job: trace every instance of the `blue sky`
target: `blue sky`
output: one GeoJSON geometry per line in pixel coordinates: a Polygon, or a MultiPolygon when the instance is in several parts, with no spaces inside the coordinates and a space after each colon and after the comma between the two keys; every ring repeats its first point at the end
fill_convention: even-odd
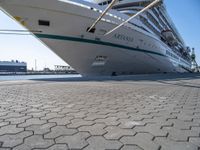
{"type": "MultiPolygon", "coordinates": [[[[40,69],[44,68],[45,66],[53,69],[55,65],[68,65],[57,56],[49,49],[38,41],[38,40],[31,36],[27,36],[3,35],[0,34],[0,60],[14,60],[27,61],[29,69],[34,68],[35,60],[36,58],[37,62],[37,68],[40,69]]],[[[187,45],[196,49],[197,61],[200,65],[200,0],[165,0],[165,2],[168,12],[175,24],[187,45]]],[[[2,12],[0,12],[0,29],[24,29],[14,21],[7,16],[2,12]]]]}

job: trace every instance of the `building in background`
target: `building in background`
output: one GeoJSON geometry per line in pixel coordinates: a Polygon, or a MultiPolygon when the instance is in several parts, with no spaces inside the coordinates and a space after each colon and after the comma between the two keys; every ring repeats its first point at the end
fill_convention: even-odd
{"type": "Polygon", "coordinates": [[[66,73],[75,74],[78,73],[74,70],[75,69],[70,66],[67,66],[55,65],[55,72],[60,73],[66,73]]]}
{"type": "Polygon", "coordinates": [[[7,74],[8,73],[23,73],[27,72],[27,63],[23,62],[19,62],[18,60],[14,61],[13,60],[11,61],[0,61],[0,71],[1,75],[3,73],[7,74]]]}

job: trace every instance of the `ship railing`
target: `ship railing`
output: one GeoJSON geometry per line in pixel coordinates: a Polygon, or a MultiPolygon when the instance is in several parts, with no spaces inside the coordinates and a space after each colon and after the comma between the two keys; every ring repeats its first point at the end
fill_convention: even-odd
{"type": "MultiPolygon", "coordinates": [[[[107,35],[113,32],[127,23],[129,23],[133,18],[137,18],[136,17],[150,8],[151,8],[155,5],[159,3],[162,0],[155,0],[147,6],[145,7],[141,10],[137,12],[137,13],[130,17],[126,20],[125,20],[120,24],[116,27],[111,30],[104,35],[107,35]]],[[[95,27],[102,19],[113,6],[118,0],[112,0],[112,1],[100,15],[94,22],[87,30],[89,32],[94,31],[95,29],[95,27]]]]}

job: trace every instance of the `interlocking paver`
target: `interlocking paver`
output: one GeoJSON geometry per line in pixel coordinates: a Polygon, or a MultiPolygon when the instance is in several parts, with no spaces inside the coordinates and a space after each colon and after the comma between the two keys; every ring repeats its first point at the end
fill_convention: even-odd
{"type": "Polygon", "coordinates": [[[0,150],[11,150],[11,148],[1,148],[0,146],[0,150]]]}
{"type": "Polygon", "coordinates": [[[161,125],[156,124],[152,124],[150,123],[145,126],[138,126],[134,128],[134,131],[139,132],[146,132],[152,134],[154,136],[161,136],[166,137],[168,133],[168,132],[161,129],[161,125]]]}
{"type": "Polygon", "coordinates": [[[25,130],[29,131],[33,131],[35,135],[36,134],[41,134],[42,135],[46,133],[50,132],[50,128],[54,126],[56,126],[56,124],[54,123],[45,123],[47,124],[39,125],[32,125],[25,128],[25,130]]]}
{"type": "Polygon", "coordinates": [[[125,145],[119,150],[143,150],[143,149],[135,145],[125,145]]]}
{"type": "Polygon", "coordinates": [[[198,150],[198,147],[191,143],[187,142],[176,142],[164,137],[156,137],[154,141],[156,143],[160,145],[162,145],[161,150],[198,150]]]}
{"type": "Polygon", "coordinates": [[[85,118],[87,115],[86,116],[87,112],[85,111],[81,111],[77,112],[71,112],[66,115],[71,116],[77,119],[80,118],[85,118]]]}
{"type": "Polygon", "coordinates": [[[86,121],[82,119],[74,119],[70,121],[72,122],[66,126],[69,128],[77,128],[83,126],[91,125],[95,123],[91,121],[86,121]]]}
{"type": "Polygon", "coordinates": [[[147,124],[141,121],[136,121],[129,119],[121,119],[117,121],[121,122],[120,123],[119,127],[121,128],[130,129],[136,126],[144,126],[147,124]]]}
{"type": "Polygon", "coordinates": [[[88,145],[84,150],[104,150],[109,149],[116,150],[120,149],[121,146],[122,148],[122,143],[118,142],[120,141],[109,140],[111,141],[107,140],[101,136],[94,136],[89,138],[88,138],[87,142],[89,143],[89,147],[88,145]]]}
{"type": "Polygon", "coordinates": [[[49,122],[53,122],[57,124],[58,125],[66,125],[72,122],[69,121],[73,119],[73,117],[69,116],[65,116],[67,117],[58,118],[54,118],[47,121],[49,122]]]}
{"type": "Polygon", "coordinates": [[[18,127],[27,127],[33,125],[41,125],[46,123],[48,121],[44,120],[40,120],[39,118],[29,118],[31,119],[26,119],[26,121],[24,123],[18,124],[18,127]]]}
{"type": "MultiPolygon", "coordinates": [[[[189,121],[187,121],[176,119],[172,119],[168,120],[168,122],[173,123],[173,127],[181,130],[187,130],[188,128],[188,130],[193,127],[198,126],[200,127],[200,124],[198,123],[193,122],[189,121]]],[[[191,118],[192,120],[192,117],[191,118]]]]}
{"type": "Polygon", "coordinates": [[[41,120],[47,120],[55,118],[60,118],[65,116],[54,112],[52,113],[48,113],[44,116],[46,117],[41,117],[41,120]]]}
{"type": "Polygon", "coordinates": [[[172,150],[195,150],[200,149],[200,103],[199,99],[200,95],[200,74],[187,74],[185,75],[179,75],[175,78],[171,75],[150,75],[143,77],[139,76],[131,77],[123,81],[109,79],[101,82],[97,81],[73,82],[64,81],[57,82],[47,81],[43,82],[39,81],[6,81],[0,83],[0,149],[12,149],[27,150],[32,149],[36,150],[43,149],[55,150],[78,149],[109,149],[126,150],[130,149],[141,150],[172,150]]]}
{"type": "Polygon", "coordinates": [[[0,135],[9,134],[14,134],[18,133],[22,131],[24,131],[24,129],[23,128],[19,128],[15,126],[17,125],[6,125],[8,126],[4,126],[0,128],[0,135]]]}
{"type": "Polygon", "coordinates": [[[200,118],[193,118],[193,122],[198,123],[200,123],[200,118]]]}
{"type": "MultiPolygon", "coordinates": [[[[150,114],[146,114],[136,113],[129,113],[129,114],[131,118],[128,118],[136,121],[141,121],[145,119],[152,119],[154,115],[150,114]]],[[[143,110],[144,110],[144,108],[140,108],[143,110]]],[[[142,110],[140,110],[140,111],[141,111],[142,110]]]]}
{"type": "Polygon", "coordinates": [[[100,123],[105,123],[107,125],[116,126],[120,124],[120,122],[116,121],[120,118],[114,117],[108,117],[104,119],[96,119],[95,122],[100,123]]]}
{"type": "Polygon", "coordinates": [[[14,148],[13,150],[27,150],[35,148],[37,149],[38,148],[47,148],[54,144],[54,141],[53,140],[45,139],[41,136],[39,135],[35,135],[31,136],[27,138],[25,138],[24,143],[14,148]]]}
{"type": "Polygon", "coordinates": [[[33,116],[34,118],[38,118],[45,117],[47,113],[51,112],[49,111],[43,111],[41,112],[35,112],[27,113],[27,116],[33,116]]]}
{"type": "Polygon", "coordinates": [[[7,126],[5,125],[9,125],[9,122],[3,121],[5,122],[0,122],[0,127],[7,126]]]}
{"type": "Polygon", "coordinates": [[[12,124],[14,125],[17,124],[24,123],[26,120],[31,118],[31,116],[21,116],[23,117],[15,118],[10,118],[5,120],[5,121],[9,121],[11,125],[12,124]]]}
{"type": "Polygon", "coordinates": [[[78,132],[76,129],[69,129],[65,127],[67,126],[56,126],[51,128],[51,132],[47,134],[44,135],[44,138],[54,138],[65,135],[72,135],[78,132]]]}
{"type": "Polygon", "coordinates": [[[63,136],[59,137],[56,139],[56,143],[64,144],[62,143],[64,143],[68,145],[69,149],[81,149],[87,146],[88,144],[89,143],[85,140],[90,136],[87,132],[80,132],[78,133],[70,136],[63,136]]]}
{"type": "Polygon", "coordinates": [[[28,131],[23,131],[25,132],[21,132],[17,134],[7,135],[0,136],[0,142],[3,142],[2,147],[9,147],[11,148],[18,145],[23,143],[24,138],[25,138],[33,134],[32,132],[28,131]]]}
{"type": "Polygon", "coordinates": [[[35,108],[30,108],[32,109],[27,109],[27,110],[22,112],[22,114],[29,114],[34,113],[32,114],[37,113],[41,113],[42,111],[42,110],[35,108]]]}
{"type": "Polygon", "coordinates": [[[98,119],[103,119],[107,117],[106,115],[102,115],[91,113],[92,114],[88,114],[86,115],[88,116],[83,119],[86,120],[92,121],[98,119]]]}
{"type": "Polygon", "coordinates": [[[11,112],[9,113],[5,116],[1,116],[0,119],[5,119],[12,118],[16,118],[25,116],[26,115],[19,113],[15,112],[11,112]]]}
{"type": "Polygon", "coordinates": [[[88,131],[91,135],[95,136],[93,135],[102,135],[106,133],[107,131],[103,129],[107,126],[106,125],[98,123],[95,124],[90,126],[83,126],[77,129],[80,131],[88,131]]]}
{"type": "Polygon", "coordinates": [[[112,113],[108,114],[107,116],[116,117],[121,119],[124,118],[129,118],[131,116],[127,114],[129,113],[128,112],[124,112],[124,110],[120,111],[122,112],[112,113]]]}
{"type": "Polygon", "coordinates": [[[196,132],[200,133],[200,126],[195,126],[197,127],[194,126],[190,128],[192,131],[196,131],[196,132]]]}
{"type": "Polygon", "coordinates": [[[74,113],[72,112],[77,113],[79,112],[79,110],[75,110],[71,108],[65,108],[63,109],[59,112],[57,113],[63,115],[68,115],[70,113],[74,113]]]}
{"type": "Polygon", "coordinates": [[[199,147],[200,147],[200,137],[190,137],[189,139],[189,143],[190,142],[195,145],[199,147]]]}
{"type": "Polygon", "coordinates": [[[48,150],[69,150],[69,149],[67,145],[68,144],[56,144],[52,146],[47,149],[48,150]]]}
{"type": "Polygon", "coordinates": [[[113,140],[117,140],[119,139],[123,136],[131,135],[129,136],[134,135],[137,133],[132,129],[122,129],[118,127],[114,126],[109,126],[104,129],[108,132],[103,136],[107,139],[113,140]]]}
{"type": "Polygon", "coordinates": [[[125,136],[120,139],[120,141],[124,144],[131,145],[135,145],[142,148],[142,149],[149,150],[157,150],[161,147],[160,146],[156,144],[156,143],[151,140],[153,140],[153,136],[147,133],[139,133],[134,136],[125,136]]]}
{"type": "Polygon", "coordinates": [[[190,136],[191,137],[199,137],[200,135],[200,133],[195,131],[189,130],[178,130],[174,128],[170,127],[166,127],[162,129],[166,131],[169,133],[168,137],[173,140],[179,142],[179,141],[181,142],[185,142],[183,141],[187,142],[190,136]]]}

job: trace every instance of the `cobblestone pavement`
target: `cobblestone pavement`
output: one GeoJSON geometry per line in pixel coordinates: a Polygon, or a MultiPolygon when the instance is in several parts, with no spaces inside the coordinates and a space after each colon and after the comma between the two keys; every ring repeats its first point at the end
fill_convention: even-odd
{"type": "Polygon", "coordinates": [[[197,75],[177,78],[168,78],[165,74],[166,78],[156,80],[148,78],[148,80],[143,79],[119,81],[121,80],[89,81],[70,82],[62,80],[58,82],[54,81],[6,81],[0,82],[0,150],[27,150],[32,149],[37,150],[41,149],[56,150],[65,150],[69,149],[74,150],[143,150],[200,150],[200,76],[197,75]]]}

